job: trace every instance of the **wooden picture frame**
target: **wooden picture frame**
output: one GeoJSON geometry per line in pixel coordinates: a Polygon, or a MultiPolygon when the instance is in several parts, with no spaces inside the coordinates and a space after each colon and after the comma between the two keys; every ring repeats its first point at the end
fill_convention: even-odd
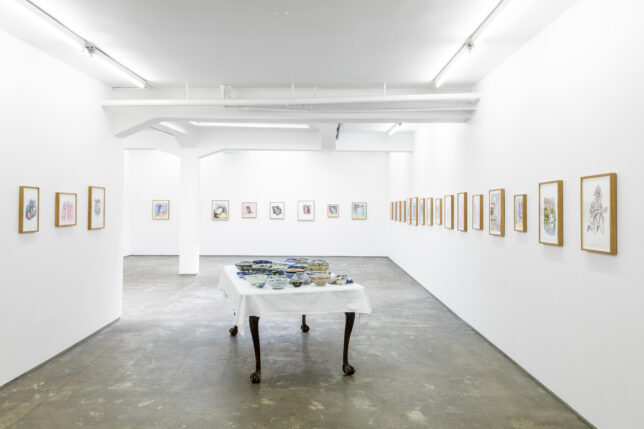
{"type": "Polygon", "coordinates": [[[467,232],[467,207],[468,197],[467,192],[457,193],[457,229],[462,232],[467,232]]]}
{"type": "Polygon", "coordinates": [[[352,220],[367,220],[368,206],[368,202],[352,202],[351,209],[352,220]]]}
{"type": "Polygon", "coordinates": [[[315,221],[315,200],[298,200],[297,205],[298,221],[315,221]],[[302,212],[305,210],[305,206],[309,206],[309,213],[306,214],[302,212]]]}
{"type": "Polygon", "coordinates": [[[211,208],[210,217],[212,221],[228,221],[230,218],[230,205],[229,200],[211,200],[211,208]]]}
{"type": "Polygon", "coordinates": [[[484,218],[483,214],[484,210],[483,195],[481,194],[477,194],[472,196],[472,230],[484,230],[484,218]],[[476,211],[478,207],[478,214],[476,211]]]}
{"type": "Polygon", "coordinates": [[[514,197],[513,213],[514,215],[513,217],[514,231],[521,232],[527,232],[527,194],[515,194],[514,197]]]}
{"type": "Polygon", "coordinates": [[[77,194],[75,193],[56,192],[55,205],[55,227],[71,227],[77,225],[78,204],[77,203],[77,194]],[[73,210],[73,224],[70,218],[69,210],[73,210]],[[72,199],[74,203],[71,203],[72,199]]]}
{"type": "Polygon", "coordinates": [[[563,246],[563,229],[564,225],[563,220],[563,180],[547,181],[539,183],[539,243],[559,247],[563,246]]]}
{"type": "Polygon", "coordinates": [[[242,202],[241,205],[241,218],[250,219],[258,218],[257,217],[258,213],[257,206],[257,202],[242,202]]]}
{"type": "Polygon", "coordinates": [[[443,199],[444,203],[444,218],[443,223],[445,228],[450,230],[454,229],[454,195],[445,195],[443,199]]]}
{"type": "Polygon", "coordinates": [[[19,233],[32,233],[39,232],[40,206],[40,187],[24,186],[19,186],[19,233]]]}
{"type": "Polygon", "coordinates": [[[611,255],[617,255],[617,173],[607,173],[580,177],[580,213],[581,235],[581,250],[593,253],[611,255]],[[597,237],[597,233],[603,235],[608,231],[608,237],[597,237]],[[609,207],[605,207],[604,203],[608,203],[609,207]],[[608,223],[604,218],[608,216],[608,223]],[[604,194],[608,192],[608,197],[604,194]]]}
{"type": "Polygon", "coordinates": [[[505,233],[505,189],[494,189],[489,191],[488,210],[488,231],[489,235],[504,237],[505,233]]]}
{"type": "Polygon", "coordinates": [[[285,218],[285,202],[275,202],[271,201],[270,203],[269,201],[269,219],[280,220],[284,220],[285,218]]]}
{"type": "Polygon", "coordinates": [[[394,203],[392,202],[390,202],[390,220],[393,221],[394,219],[394,203]]]}
{"type": "Polygon", "coordinates": [[[419,198],[418,201],[418,224],[421,225],[425,225],[426,221],[426,199],[424,198],[419,198]]]}
{"type": "Polygon", "coordinates": [[[419,225],[418,219],[419,215],[418,197],[412,197],[411,200],[411,211],[412,209],[411,223],[412,225],[417,226],[419,225]]]}
{"type": "Polygon", "coordinates": [[[170,200],[152,200],[152,220],[170,220],[170,200]],[[156,207],[157,202],[161,206],[165,206],[165,213],[157,212],[156,207]]]}
{"type": "Polygon", "coordinates": [[[408,201],[406,198],[403,202],[404,209],[403,212],[404,217],[403,218],[403,222],[406,223],[408,222],[408,201]]]}
{"type": "Polygon", "coordinates": [[[442,200],[442,198],[438,197],[434,199],[434,221],[435,225],[442,225],[443,221],[442,200]]]}
{"type": "Polygon", "coordinates": [[[334,203],[330,204],[327,204],[327,217],[330,218],[339,218],[339,203],[334,203]]]}
{"type": "Polygon", "coordinates": [[[105,187],[89,186],[88,189],[88,230],[99,230],[105,228],[106,192],[105,187]],[[96,191],[98,195],[94,195],[96,191]],[[100,223],[96,223],[99,221],[100,219],[100,223]]]}
{"type": "Polygon", "coordinates": [[[434,202],[433,204],[434,199],[432,197],[428,197],[427,199],[426,197],[427,203],[426,202],[427,221],[427,225],[429,226],[433,226],[434,222],[434,202]]]}

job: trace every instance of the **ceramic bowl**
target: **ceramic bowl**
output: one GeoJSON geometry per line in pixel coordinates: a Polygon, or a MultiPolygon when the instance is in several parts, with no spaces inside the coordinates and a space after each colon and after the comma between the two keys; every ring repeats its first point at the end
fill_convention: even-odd
{"type": "Polygon", "coordinates": [[[248,283],[252,286],[259,288],[263,288],[265,285],[267,281],[267,276],[265,275],[260,274],[257,274],[253,275],[246,275],[245,278],[248,283]]]}
{"type": "MultiPolygon", "coordinates": [[[[290,280],[291,284],[295,287],[299,287],[307,280],[308,276],[305,272],[301,271],[298,271],[291,276],[290,280]]],[[[310,283],[310,278],[309,281],[310,283]]]]}
{"type": "Polygon", "coordinates": [[[325,286],[329,280],[330,276],[328,272],[312,272],[310,275],[311,281],[317,285],[318,286],[325,286]]]}
{"type": "Polygon", "coordinates": [[[286,262],[273,262],[271,268],[274,270],[284,270],[288,269],[291,264],[290,264],[286,262]]]}
{"type": "Polygon", "coordinates": [[[275,277],[267,280],[267,284],[273,289],[277,290],[284,289],[288,284],[289,286],[289,281],[287,278],[275,277]]]}
{"type": "Polygon", "coordinates": [[[304,264],[308,263],[309,259],[304,257],[296,257],[295,259],[296,263],[303,264],[304,264]]]}
{"type": "Polygon", "coordinates": [[[328,271],[329,267],[329,263],[327,261],[319,259],[313,259],[315,260],[310,260],[307,264],[307,268],[309,272],[321,272],[328,271]]]}
{"type": "Polygon", "coordinates": [[[251,270],[253,265],[253,263],[249,261],[241,261],[236,264],[235,265],[237,269],[243,272],[247,272],[251,270]]]}
{"type": "Polygon", "coordinates": [[[345,285],[347,282],[348,276],[345,274],[335,274],[333,275],[332,275],[329,281],[330,284],[341,285],[345,285]]]}

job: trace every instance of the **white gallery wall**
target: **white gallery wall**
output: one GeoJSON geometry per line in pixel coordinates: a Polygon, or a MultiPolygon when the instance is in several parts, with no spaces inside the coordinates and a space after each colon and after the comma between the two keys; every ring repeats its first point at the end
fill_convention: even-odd
{"type": "Polygon", "coordinates": [[[201,161],[201,201],[200,254],[271,255],[340,255],[381,256],[386,254],[384,230],[389,214],[387,195],[387,153],[379,153],[319,151],[311,152],[285,151],[221,152],[205,158],[201,161]],[[230,200],[230,221],[210,221],[211,200],[230,200]],[[315,221],[298,221],[296,209],[298,200],[315,200],[315,221]],[[351,202],[368,202],[367,220],[351,220],[351,202]],[[258,202],[258,216],[254,219],[241,219],[241,201],[258,202]],[[285,202],[285,220],[269,219],[269,201],[285,202]],[[328,203],[339,203],[339,218],[328,218],[326,212],[328,203]]]}
{"type": "Polygon", "coordinates": [[[417,227],[389,221],[390,257],[450,308],[598,428],[644,428],[641,387],[644,383],[644,325],[641,245],[644,239],[639,213],[644,212],[644,200],[639,197],[644,171],[639,164],[644,157],[644,124],[640,100],[644,97],[644,29],[641,25],[644,7],[631,1],[581,0],[479,84],[481,101],[474,119],[467,125],[429,125],[417,132],[414,155],[390,154],[390,201],[416,196],[433,198],[468,191],[468,231],[447,230],[443,226],[417,227]],[[618,253],[615,257],[580,251],[580,176],[617,172],[618,192],[618,253]],[[538,244],[538,182],[564,180],[564,247],[555,247],[538,244]],[[483,231],[471,230],[471,195],[483,193],[486,211],[489,189],[506,188],[505,237],[489,236],[487,211],[483,231]],[[528,233],[513,232],[512,195],[527,193],[528,233]]]}
{"type": "Polygon", "coordinates": [[[179,202],[180,190],[180,157],[160,150],[124,150],[124,175],[125,189],[124,196],[125,218],[123,245],[125,255],[177,255],[179,247],[179,224],[180,206],[179,202]],[[152,220],[152,200],[170,200],[170,215],[168,220],[152,220]]]}
{"type": "Polygon", "coordinates": [[[0,51],[5,59],[0,70],[0,114],[3,136],[0,146],[0,199],[8,207],[0,213],[0,335],[0,386],[50,358],[120,317],[122,305],[122,259],[121,255],[123,170],[120,143],[111,134],[100,100],[107,96],[109,88],[5,33],[0,31],[0,51]],[[28,234],[18,234],[18,200],[20,185],[40,187],[40,232],[28,234]],[[106,187],[106,229],[89,231],[87,226],[88,190],[89,185],[106,187]],[[78,193],[77,226],[56,228],[54,222],[55,192],[78,193]]]}

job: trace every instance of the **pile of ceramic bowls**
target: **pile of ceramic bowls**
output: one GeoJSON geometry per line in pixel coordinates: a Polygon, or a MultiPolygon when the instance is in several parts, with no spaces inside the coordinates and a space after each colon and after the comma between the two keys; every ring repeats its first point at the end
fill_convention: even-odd
{"type": "Polygon", "coordinates": [[[329,264],[327,261],[320,259],[313,259],[308,261],[307,266],[307,270],[312,273],[315,272],[325,272],[329,270],[329,264]]]}
{"type": "Polygon", "coordinates": [[[324,272],[311,272],[310,275],[312,282],[318,286],[325,286],[329,280],[330,278],[330,274],[326,271],[322,271],[324,272]]]}
{"type": "Polygon", "coordinates": [[[236,268],[242,272],[250,272],[252,268],[253,264],[251,261],[242,261],[235,264],[236,268]]]}

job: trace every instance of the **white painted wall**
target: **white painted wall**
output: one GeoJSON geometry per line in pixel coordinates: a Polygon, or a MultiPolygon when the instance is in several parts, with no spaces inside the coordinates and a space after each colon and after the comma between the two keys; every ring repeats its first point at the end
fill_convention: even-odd
{"type": "MultiPolygon", "coordinates": [[[[311,255],[385,255],[383,228],[390,213],[386,200],[387,155],[383,153],[267,151],[218,152],[201,160],[199,244],[201,255],[226,254],[311,255]],[[213,199],[230,200],[230,221],[214,222],[210,220],[210,206],[213,199]],[[316,201],[316,218],[314,222],[297,221],[296,204],[299,199],[312,199],[316,201]],[[354,201],[368,201],[368,221],[353,221],[350,215],[350,204],[354,201]],[[268,210],[270,201],[286,201],[286,220],[270,220],[268,210]],[[258,205],[258,219],[241,219],[241,201],[256,201],[258,205]],[[340,218],[331,219],[326,216],[326,203],[340,203],[340,218]]],[[[179,228],[180,158],[160,151],[126,151],[125,159],[126,207],[126,253],[131,254],[177,254],[179,246],[179,228]],[[153,198],[172,200],[170,221],[151,220],[150,205],[153,198]]]]}
{"type": "Polygon", "coordinates": [[[119,317],[122,309],[122,260],[121,256],[123,171],[120,145],[110,132],[106,116],[99,103],[110,90],[103,85],[5,33],[0,31],[0,50],[4,59],[0,72],[0,117],[3,141],[0,145],[0,198],[6,208],[0,211],[0,363],[0,386],[62,351],[119,317]],[[32,234],[18,234],[18,198],[20,185],[40,186],[40,232],[32,234]],[[106,226],[105,230],[91,231],[87,229],[88,185],[106,186],[106,226]],[[78,223],[76,227],[58,228],[54,226],[55,191],[78,193],[78,223]]]}
{"type": "Polygon", "coordinates": [[[633,1],[581,0],[478,85],[482,100],[477,113],[469,125],[431,125],[417,132],[414,155],[390,154],[390,200],[413,196],[439,196],[465,191],[470,195],[483,192],[487,208],[489,189],[506,188],[506,238],[488,236],[486,215],[485,231],[471,231],[471,217],[467,233],[437,227],[415,227],[389,222],[390,257],[459,315],[596,426],[623,429],[644,427],[641,389],[644,384],[644,325],[641,244],[644,240],[640,214],[644,211],[644,200],[639,197],[644,171],[639,164],[644,157],[644,126],[641,103],[644,92],[644,29],[641,25],[644,5],[633,1]],[[580,250],[579,176],[608,172],[618,173],[618,256],[593,255],[580,250]],[[564,247],[560,248],[538,244],[538,182],[564,179],[564,247]],[[512,194],[528,193],[528,234],[512,231],[512,194]]]}
{"type": "Polygon", "coordinates": [[[180,184],[180,157],[158,150],[124,150],[125,202],[124,255],[178,255],[179,244],[180,184]],[[152,200],[170,200],[170,213],[169,220],[152,220],[152,200]]]}
{"type": "Polygon", "coordinates": [[[200,248],[202,254],[327,255],[386,255],[384,231],[389,214],[386,189],[387,157],[386,153],[256,151],[252,152],[224,152],[203,159],[201,167],[201,189],[202,213],[200,229],[201,239],[200,248]],[[217,222],[209,220],[211,200],[230,200],[230,220],[217,222]],[[297,221],[296,201],[309,199],[316,201],[316,217],[314,222],[297,221]],[[353,201],[368,201],[368,220],[351,220],[350,206],[353,201]],[[259,216],[255,219],[241,219],[241,201],[257,201],[259,216]],[[269,219],[269,201],[284,201],[286,218],[282,220],[269,219]],[[326,213],[327,203],[340,203],[340,218],[328,218],[326,213]]]}

